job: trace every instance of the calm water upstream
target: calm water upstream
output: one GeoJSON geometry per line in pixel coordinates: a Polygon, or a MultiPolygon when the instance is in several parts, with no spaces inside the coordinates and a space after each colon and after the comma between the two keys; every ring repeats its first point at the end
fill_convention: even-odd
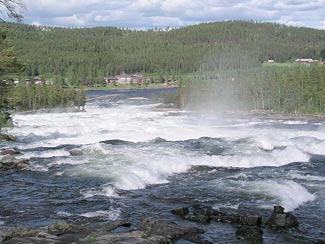
{"type": "MultiPolygon", "coordinates": [[[[98,99],[90,99],[85,112],[65,113],[60,112],[16,114],[14,118],[15,127],[9,132],[17,137],[17,142],[10,144],[0,144],[0,148],[15,147],[24,154],[20,157],[31,159],[32,170],[0,173],[0,226],[40,226],[50,224],[58,220],[69,220],[77,223],[95,225],[119,219],[130,221],[136,225],[143,216],[153,216],[185,224],[189,224],[170,213],[171,209],[201,203],[229,211],[261,213],[264,219],[271,214],[274,205],[283,205],[287,211],[293,211],[301,224],[299,230],[283,231],[274,233],[264,228],[264,243],[310,243],[314,240],[325,240],[325,122],[313,120],[276,120],[256,118],[237,118],[233,116],[211,116],[196,115],[184,111],[162,110],[158,108],[157,100],[143,99],[137,97],[150,96],[148,92],[119,92],[119,96],[105,96],[110,94],[106,91],[90,91],[88,97],[102,96],[98,99]],[[113,139],[124,140],[112,145],[99,142],[113,139]]],[[[198,227],[205,229],[205,238],[216,243],[237,243],[234,227],[228,224],[214,223],[198,227]]]]}

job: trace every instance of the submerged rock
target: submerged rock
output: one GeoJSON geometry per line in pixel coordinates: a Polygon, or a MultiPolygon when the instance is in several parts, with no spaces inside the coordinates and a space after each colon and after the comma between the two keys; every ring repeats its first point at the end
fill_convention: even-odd
{"type": "Polygon", "coordinates": [[[133,142],[117,139],[113,139],[111,140],[100,141],[100,143],[108,144],[113,145],[127,145],[134,144],[133,142]]]}
{"type": "Polygon", "coordinates": [[[284,208],[281,206],[274,206],[274,210],[272,214],[266,223],[267,225],[274,229],[285,228],[291,228],[298,227],[299,225],[299,223],[296,218],[292,213],[288,212],[284,212],[284,208]]]}
{"type": "Polygon", "coordinates": [[[203,223],[208,223],[212,221],[217,222],[222,222],[232,224],[256,226],[260,226],[262,224],[262,220],[261,216],[256,214],[254,215],[249,215],[229,214],[225,213],[215,210],[210,206],[200,205],[196,204],[189,208],[186,207],[173,210],[170,212],[181,217],[184,219],[196,222],[203,223]]]}
{"type": "Polygon", "coordinates": [[[77,149],[69,151],[70,155],[73,156],[82,156],[83,154],[84,153],[80,150],[75,150],[77,149]]]}
{"type": "Polygon", "coordinates": [[[12,135],[5,134],[1,134],[0,132],[0,141],[16,141],[16,137],[12,135]]]}

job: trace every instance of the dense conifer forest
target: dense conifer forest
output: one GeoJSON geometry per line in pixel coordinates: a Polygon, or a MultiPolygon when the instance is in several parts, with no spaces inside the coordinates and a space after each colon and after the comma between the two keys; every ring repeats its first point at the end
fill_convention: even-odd
{"type": "Polygon", "coordinates": [[[167,31],[158,29],[145,31],[139,31],[106,27],[74,29],[16,24],[10,24],[10,31],[9,36],[13,41],[17,54],[26,64],[25,76],[55,76],[58,81],[62,81],[62,77],[67,78],[70,84],[82,81],[86,83],[101,82],[104,76],[119,74],[123,72],[130,74],[138,72],[145,73],[159,73],[165,75],[191,73],[198,71],[202,65],[210,69],[222,66],[230,66],[234,68],[241,68],[249,64],[262,63],[270,58],[280,62],[292,61],[297,58],[308,57],[315,59],[320,59],[321,51],[325,49],[325,31],[306,28],[287,27],[279,24],[230,21],[196,25],[167,31]],[[237,61],[222,58],[230,55],[237,55],[237,61]],[[224,60],[232,62],[227,64],[224,60]]]}
{"type": "Polygon", "coordinates": [[[259,109],[286,112],[325,112],[325,88],[324,73],[325,65],[313,64],[303,65],[293,64],[297,58],[308,58],[319,60],[325,60],[325,31],[300,27],[292,27],[271,23],[260,23],[240,21],[228,21],[224,22],[207,23],[176,29],[155,29],[144,31],[108,27],[86,28],[64,28],[44,26],[33,26],[21,24],[6,24],[10,29],[8,36],[12,42],[18,57],[25,63],[25,69],[20,78],[28,78],[38,76],[44,79],[49,79],[62,86],[97,85],[103,83],[103,77],[124,73],[142,73],[148,76],[162,77],[156,80],[176,79],[180,85],[179,94],[174,96],[174,104],[194,108],[203,103],[206,108],[233,109],[259,109]],[[264,64],[269,59],[275,60],[276,64],[264,64]]]}

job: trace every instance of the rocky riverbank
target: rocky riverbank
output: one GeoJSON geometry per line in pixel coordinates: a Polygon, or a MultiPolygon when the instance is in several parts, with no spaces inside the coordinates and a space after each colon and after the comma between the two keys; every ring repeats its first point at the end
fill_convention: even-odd
{"type": "Polygon", "coordinates": [[[297,228],[299,224],[296,218],[290,213],[284,212],[284,208],[280,206],[275,206],[273,212],[268,220],[264,222],[259,214],[249,215],[229,214],[215,210],[210,206],[202,205],[192,205],[194,206],[171,210],[171,212],[183,219],[190,221],[188,225],[179,225],[175,223],[153,218],[144,218],[138,226],[133,226],[127,221],[114,222],[102,226],[96,229],[88,226],[82,226],[64,222],[38,228],[30,229],[4,228],[0,228],[0,236],[3,244],[73,244],[81,243],[88,244],[125,244],[129,243],[138,244],[155,244],[186,243],[209,244],[212,243],[203,237],[204,231],[190,224],[192,221],[201,224],[208,224],[214,221],[234,225],[239,243],[254,244],[263,244],[263,228],[270,228],[274,231],[292,228],[297,228]]]}
{"type": "Polygon", "coordinates": [[[20,158],[16,158],[16,155],[20,155],[20,152],[13,149],[6,149],[1,152],[0,159],[0,171],[16,170],[20,170],[27,169],[30,167],[29,161],[28,159],[20,158]]]}

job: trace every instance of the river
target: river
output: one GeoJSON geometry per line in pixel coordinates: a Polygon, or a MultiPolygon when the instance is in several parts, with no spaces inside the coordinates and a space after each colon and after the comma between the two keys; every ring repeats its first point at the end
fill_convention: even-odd
{"type": "MultiPolygon", "coordinates": [[[[10,172],[0,172],[0,226],[26,226],[31,227],[47,225],[59,220],[68,220],[76,223],[97,225],[115,220],[128,220],[135,225],[145,216],[153,216],[185,224],[186,222],[171,214],[170,210],[198,203],[210,205],[214,208],[243,213],[248,212],[260,213],[265,220],[272,211],[274,205],[283,205],[286,211],[292,211],[300,223],[299,230],[274,232],[264,228],[264,243],[310,243],[315,240],[325,240],[325,166],[325,121],[310,119],[301,120],[283,119],[200,114],[172,109],[161,109],[157,92],[153,100],[147,90],[144,94],[141,90],[137,92],[120,92],[116,95],[102,91],[88,91],[89,100],[84,112],[39,112],[18,114],[14,115],[14,128],[8,131],[17,137],[17,141],[10,144],[4,143],[0,144],[0,149],[15,147],[24,154],[18,157],[29,158],[32,166],[30,170],[10,172]],[[101,141],[114,140],[107,143],[101,141]]],[[[237,243],[234,226],[214,222],[212,224],[199,226],[205,230],[205,238],[215,243],[237,243]]]]}

